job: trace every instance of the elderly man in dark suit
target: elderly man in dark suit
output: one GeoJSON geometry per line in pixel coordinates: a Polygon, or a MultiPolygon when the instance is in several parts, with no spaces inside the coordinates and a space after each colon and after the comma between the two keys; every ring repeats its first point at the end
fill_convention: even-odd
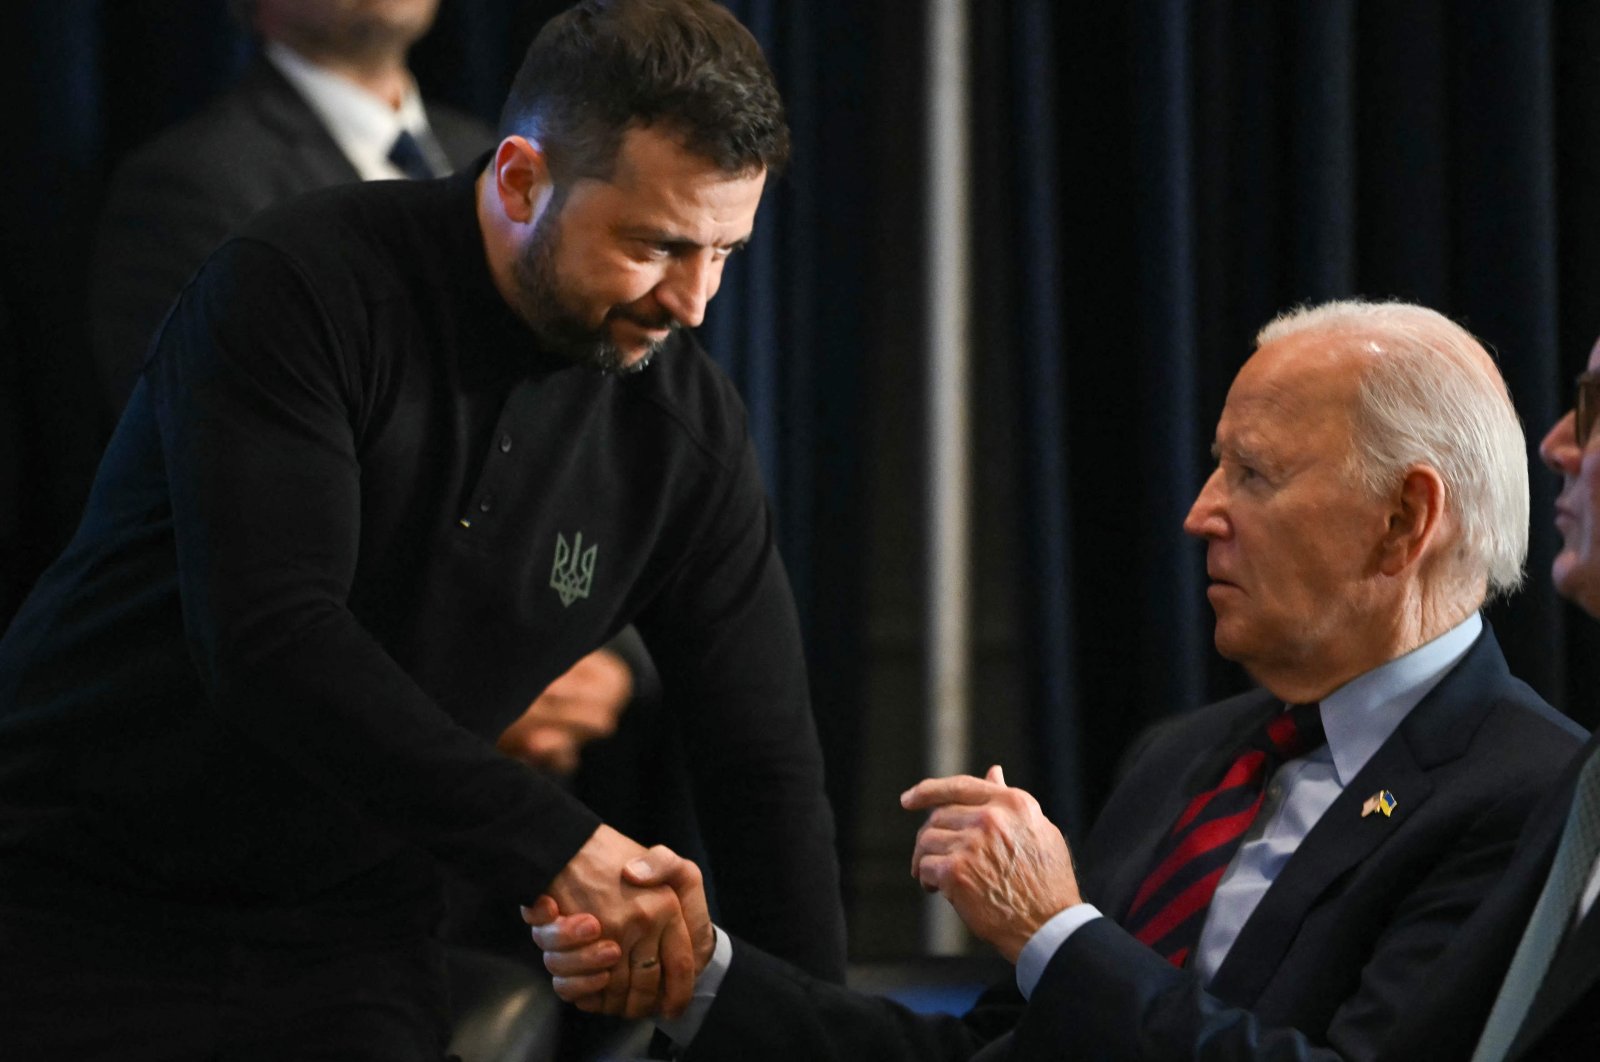
{"type": "MultiPolygon", "coordinates": [[[[1144,740],[1074,864],[1062,835],[1003,774],[924,780],[902,798],[908,809],[932,809],[913,853],[913,875],[946,896],[974,932],[1015,963],[1022,1000],[995,990],[963,1019],[917,1017],[887,1002],[819,984],[705,925],[697,936],[707,965],[694,1018],[662,1025],[697,1058],[1086,1058],[1268,1057],[1282,1046],[1366,1059],[1436,970],[1437,958],[1504,869],[1526,817],[1582,733],[1512,675],[1478,611],[1485,599],[1519,584],[1527,531],[1527,483],[1521,431],[1502,380],[1484,349],[1456,324],[1419,306],[1347,302],[1294,311],[1267,325],[1232,387],[1215,436],[1216,468],[1191,509],[1185,529],[1205,540],[1218,651],[1246,666],[1262,689],[1172,719],[1144,740]]],[[[528,913],[563,995],[591,1007],[607,976],[593,971],[615,952],[586,919],[542,902],[528,913]]],[[[650,857],[652,877],[693,893],[694,868],[659,850],[650,857]]]]}
{"type": "Polygon", "coordinates": [[[493,131],[475,119],[437,104],[424,105],[406,63],[407,51],[432,26],[439,0],[413,0],[356,6],[298,0],[248,0],[237,5],[263,47],[239,83],[200,114],[133,153],[116,172],[100,227],[91,283],[91,312],[95,359],[106,409],[114,420],[126,402],[152,335],[175,295],[208,254],[228,235],[264,208],[304,192],[356,180],[445,175],[494,145],[493,131]]]}

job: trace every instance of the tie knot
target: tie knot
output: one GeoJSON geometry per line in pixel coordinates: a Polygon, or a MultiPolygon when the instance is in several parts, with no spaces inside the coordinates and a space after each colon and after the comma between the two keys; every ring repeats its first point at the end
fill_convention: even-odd
{"type": "Polygon", "coordinates": [[[410,179],[427,179],[437,175],[419,139],[407,130],[402,130],[396,138],[388,154],[389,161],[410,179]]]}
{"type": "Polygon", "coordinates": [[[1325,743],[1326,739],[1320,716],[1320,703],[1289,705],[1287,710],[1277,714],[1267,723],[1266,736],[1271,752],[1278,761],[1292,760],[1315,750],[1325,743]]]}

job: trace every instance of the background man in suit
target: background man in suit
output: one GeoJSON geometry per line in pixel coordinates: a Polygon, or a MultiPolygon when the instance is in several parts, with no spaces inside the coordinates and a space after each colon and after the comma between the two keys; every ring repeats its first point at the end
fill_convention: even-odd
{"type": "MultiPolygon", "coordinates": [[[[1006,786],[1002,775],[926,780],[904,794],[907,808],[932,810],[913,852],[913,875],[949,899],[971,929],[1016,963],[1025,1009],[993,992],[964,1018],[917,1018],[887,1003],[812,982],[696,921],[699,953],[707,962],[699,1024],[663,1024],[696,1058],[767,1057],[969,1057],[1000,1028],[1015,1027],[993,1050],[997,1056],[1187,1058],[1209,1051],[1221,1029],[1241,1038],[1236,1053],[1269,1052],[1280,1042],[1255,1030],[1280,1025],[1347,1058],[1367,1058],[1431,974],[1430,966],[1503,869],[1526,816],[1582,733],[1511,676],[1477,608],[1519,584],[1527,534],[1527,484],[1522,436],[1502,380],[1482,346],[1438,313],[1405,304],[1336,303],[1286,314],[1268,325],[1232,387],[1215,436],[1218,465],[1191,509],[1185,528],[1206,541],[1218,651],[1244,664],[1264,688],[1173,719],[1144,740],[1079,855],[1082,885],[1063,837],[1026,793],[1006,786]]],[[[592,1007],[614,950],[582,916],[559,918],[544,900],[529,915],[562,995],[592,1007]]],[[[659,850],[646,858],[658,875],[692,893],[693,868],[659,850]]]]}
{"type": "MultiPolygon", "coordinates": [[[[1387,1059],[1440,1058],[1498,1062],[1503,1059],[1586,1060],[1600,1057],[1600,916],[1595,909],[1600,887],[1600,740],[1596,738],[1575,759],[1531,822],[1511,867],[1441,964],[1441,973],[1384,1050],[1387,1059]]],[[[1600,345],[1596,343],[1577,385],[1575,406],[1552,427],[1539,446],[1545,464],[1564,479],[1556,507],[1556,524],[1565,539],[1551,570],[1557,590],[1592,617],[1600,617],[1600,345]]]]}
{"type": "Polygon", "coordinates": [[[264,208],[310,190],[353,181],[448,174],[494,145],[493,131],[474,118],[440,105],[424,105],[405,59],[410,48],[432,26],[439,0],[387,0],[381,3],[323,3],[316,0],[243,0],[235,6],[260,39],[261,52],[237,84],[198,115],[130,154],[115,173],[99,228],[91,279],[92,340],[105,409],[113,422],[126,402],[153,333],[175,295],[204,259],[228,235],[264,208]]]}
{"type": "Polygon", "coordinates": [[[833,840],[794,609],[738,394],[692,337],[730,254],[749,238],[768,172],[787,160],[788,134],[775,82],[753,36],[710,0],[586,0],[539,33],[510,92],[501,143],[482,165],[440,181],[382,181],[324,189],[258,215],[208,257],[166,317],[110,446],[77,537],[36,586],[0,648],[0,1055],[438,1058],[445,1031],[437,940],[441,874],[448,869],[526,902],[543,889],[605,909],[610,927],[633,942],[618,993],[686,1003],[694,969],[686,925],[672,890],[624,885],[619,866],[643,850],[547,778],[498,753],[491,744],[528,702],[587,650],[636,620],[675,699],[727,916],[824,978],[843,976],[843,925],[833,840]]]}

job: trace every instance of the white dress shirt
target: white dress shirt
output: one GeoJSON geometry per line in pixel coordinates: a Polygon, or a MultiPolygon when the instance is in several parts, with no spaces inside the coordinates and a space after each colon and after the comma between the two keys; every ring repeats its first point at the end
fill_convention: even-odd
{"type": "Polygon", "coordinates": [[[396,179],[407,176],[389,161],[389,153],[402,130],[412,133],[436,175],[445,176],[453,169],[433,135],[415,82],[411,79],[397,111],[387,100],[373,94],[353,82],[314,63],[279,41],[268,41],[263,49],[266,56],[308,103],[363,180],[396,179]]]}

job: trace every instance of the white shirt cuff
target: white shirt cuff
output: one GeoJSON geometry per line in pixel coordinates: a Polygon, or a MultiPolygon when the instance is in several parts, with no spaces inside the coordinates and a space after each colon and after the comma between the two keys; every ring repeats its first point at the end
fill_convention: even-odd
{"type": "Polygon", "coordinates": [[[1037,930],[1019,954],[1016,966],[1016,982],[1023,996],[1030,999],[1051,960],[1061,945],[1084,924],[1103,916],[1099,910],[1089,903],[1081,903],[1060,911],[1037,930]]]}
{"type": "Polygon", "coordinates": [[[713,925],[715,940],[713,953],[706,966],[697,977],[691,1001],[684,1013],[676,1018],[658,1018],[655,1024],[678,1046],[688,1046],[698,1032],[712,1004],[731,963],[732,955],[731,937],[713,925]]]}

